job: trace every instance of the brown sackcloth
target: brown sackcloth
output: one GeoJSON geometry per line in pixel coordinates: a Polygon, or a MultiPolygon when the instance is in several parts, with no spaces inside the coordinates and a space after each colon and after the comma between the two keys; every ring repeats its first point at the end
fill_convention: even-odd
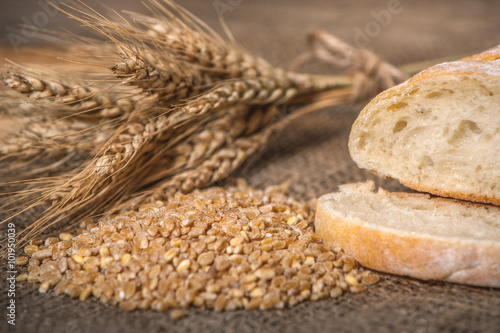
{"type": "MultiPolygon", "coordinates": [[[[205,310],[189,309],[186,318],[174,322],[168,314],[151,311],[122,312],[115,306],[104,305],[92,298],[84,302],[49,293],[39,295],[36,284],[19,283],[16,290],[16,331],[24,332],[175,332],[373,332],[500,332],[500,289],[482,288],[439,282],[428,282],[382,274],[382,281],[361,294],[348,294],[339,298],[302,303],[290,309],[266,311],[238,311],[221,313],[205,310]]],[[[324,29],[350,44],[360,43],[379,54],[382,58],[396,65],[416,61],[475,53],[500,43],[500,1],[425,1],[395,0],[370,1],[294,0],[205,0],[180,0],[181,4],[221,32],[215,5],[227,4],[231,7],[222,15],[238,42],[254,53],[264,57],[275,65],[287,66],[306,49],[306,34],[313,28],[324,29]],[[363,39],[360,30],[368,37],[363,39]]],[[[307,200],[335,190],[339,184],[372,179],[391,190],[404,190],[396,181],[380,180],[357,167],[349,157],[347,143],[350,126],[366,102],[351,106],[330,107],[294,122],[280,134],[254,164],[240,173],[254,186],[261,187],[288,181],[295,198],[307,200]]],[[[35,60],[12,50],[4,27],[23,23],[23,16],[30,21],[41,8],[37,1],[4,0],[0,15],[1,39],[3,43],[1,58],[35,60]]],[[[6,321],[6,262],[1,260],[0,332],[15,331],[6,321]]],[[[124,1],[103,1],[114,8],[143,11],[139,1],[130,0],[124,1]]],[[[49,19],[46,28],[55,28],[68,22],[61,13],[49,19]]],[[[329,67],[316,64],[305,69],[328,73],[329,67]]],[[[44,47],[33,39],[25,47],[40,48],[44,47]]],[[[16,220],[18,229],[28,221],[16,220]]]]}

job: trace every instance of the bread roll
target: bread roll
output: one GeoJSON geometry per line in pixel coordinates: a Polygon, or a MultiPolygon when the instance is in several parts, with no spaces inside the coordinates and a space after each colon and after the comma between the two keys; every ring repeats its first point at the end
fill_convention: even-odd
{"type": "Polygon", "coordinates": [[[353,125],[349,140],[350,154],[359,167],[367,169],[381,176],[395,178],[408,187],[438,195],[500,205],[500,46],[477,55],[454,62],[440,64],[423,71],[407,81],[380,94],[365,107],[353,125]]]}
{"type": "Polygon", "coordinates": [[[428,194],[389,193],[381,189],[375,194],[373,181],[341,186],[339,192],[326,195],[318,198],[315,224],[316,232],[327,245],[341,248],[364,266],[380,271],[428,280],[444,280],[452,282],[482,286],[500,287],[500,207],[442,198],[431,198],[428,194]]]}

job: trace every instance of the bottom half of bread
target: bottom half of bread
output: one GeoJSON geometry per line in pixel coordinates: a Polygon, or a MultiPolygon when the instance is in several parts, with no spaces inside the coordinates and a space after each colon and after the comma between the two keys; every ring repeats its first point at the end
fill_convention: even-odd
{"type": "Polygon", "coordinates": [[[366,182],[341,186],[340,191],[323,196],[318,200],[315,225],[316,231],[327,245],[340,247],[364,266],[380,271],[428,280],[443,280],[452,282],[491,287],[500,287],[500,207],[483,204],[477,204],[450,199],[434,198],[426,194],[390,193],[381,189],[374,193],[374,182],[366,182]]]}

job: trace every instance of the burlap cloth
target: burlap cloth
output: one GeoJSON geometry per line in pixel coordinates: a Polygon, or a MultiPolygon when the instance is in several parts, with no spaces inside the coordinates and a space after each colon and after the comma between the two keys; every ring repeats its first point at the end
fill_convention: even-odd
{"type": "MultiPolygon", "coordinates": [[[[361,294],[348,294],[340,298],[303,303],[289,309],[269,311],[240,311],[217,313],[211,311],[189,310],[186,318],[174,322],[167,313],[148,311],[124,312],[93,299],[82,302],[53,294],[38,294],[37,285],[25,283],[18,284],[16,292],[16,329],[20,332],[176,332],[334,332],[386,331],[406,332],[500,332],[500,289],[474,287],[438,282],[428,282],[382,274],[382,281],[361,294]]],[[[314,27],[329,31],[349,43],[361,42],[390,62],[396,64],[477,52],[500,43],[500,1],[367,1],[283,1],[248,0],[236,1],[205,1],[189,0],[180,3],[221,31],[214,3],[234,4],[223,15],[235,38],[249,50],[280,66],[288,66],[295,56],[305,50],[305,34],[314,27]],[[398,8],[384,21],[381,12],[390,8],[398,8]],[[360,30],[369,38],[362,39],[360,30]]],[[[335,190],[339,184],[371,179],[392,190],[404,189],[395,181],[381,180],[357,168],[348,155],[347,142],[350,127],[363,104],[333,107],[318,112],[288,126],[252,166],[239,172],[253,185],[259,187],[288,181],[295,198],[307,200],[335,190]]],[[[29,19],[40,8],[36,1],[6,1],[1,20],[3,26],[19,24],[23,15],[29,19]]],[[[0,332],[9,332],[14,328],[6,323],[5,263],[1,263],[1,305],[0,332]]],[[[4,35],[4,54],[19,60],[23,53],[15,54],[4,35]]],[[[140,4],[130,0],[117,7],[140,10],[140,4]]],[[[66,21],[58,14],[46,27],[56,27],[66,21]]],[[[27,46],[38,47],[34,40],[27,46]]],[[[19,227],[24,222],[16,219],[19,227]]]]}

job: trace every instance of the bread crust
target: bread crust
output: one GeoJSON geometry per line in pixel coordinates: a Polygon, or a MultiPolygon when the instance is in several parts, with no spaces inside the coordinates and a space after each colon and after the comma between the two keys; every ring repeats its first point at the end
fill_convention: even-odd
{"type": "Polygon", "coordinates": [[[500,59],[500,45],[497,46],[492,48],[481,53],[474,55],[462,58],[461,61],[473,61],[490,62],[495,61],[500,59]]]}
{"type": "MultiPolygon", "coordinates": [[[[361,129],[365,128],[368,120],[368,115],[379,110],[372,110],[377,105],[386,101],[396,101],[398,97],[414,89],[418,88],[420,83],[440,77],[447,77],[456,78],[460,76],[476,77],[481,76],[500,80],[500,45],[491,49],[476,55],[464,58],[458,61],[440,64],[429,68],[423,71],[401,84],[384,91],[373,99],[360,113],[353,125],[349,139],[349,150],[354,160],[363,168],[368,167],[358,161],[364,158],[362,153],[357,153],[354,142],[359,136],[361,129]]],[[[406,186],[419,191],[423,191],[437,195],[478,202],[500,205],[500,191],[496,191],[493,195],[482,193],[473,193],[460,191],[434,186],[428,183],[407,179],[393,175],[373,167],[367,169],[371,172],[382,177],[392,177],[398,179],[400,183],[406,186]]]]}
{"type": "Polygon", "coordinates": [[[405,180],[399,180],[401,184],[415,190],[420,191],[431,193],[438,196],[447,197],[476,202],[492,204],[500,207],[500,197],[496,197],[480,194],[482,193],[467,193],[455,191],[446,191],[433,187],[429,186],[425,186],[425,184],[415,183],[405,180]]]}
{"type": "MultiPolygon", "coordinates": [[[[342,248],[346,253],[354,258],[362,265],[375,270],[427,280],[439,280],[472,285],[490,287],[500,287],[500,242],[480,241],[441,237],[386,228],[375,228],[362,221],[350,217],[344,212],[335,211],[328,202],[334,199],[336,194],[329,194],[318,199],[315,224],[316,232],[323,240],[329,246],[342,248]]],[[[376,195],[393,195],[411,197],[421,200],[421,194],[405,193],[390,193],[384,192],[376,195]]],[[[438,198],[453,204],[463,204],[450,199],[438,198]]]]}

